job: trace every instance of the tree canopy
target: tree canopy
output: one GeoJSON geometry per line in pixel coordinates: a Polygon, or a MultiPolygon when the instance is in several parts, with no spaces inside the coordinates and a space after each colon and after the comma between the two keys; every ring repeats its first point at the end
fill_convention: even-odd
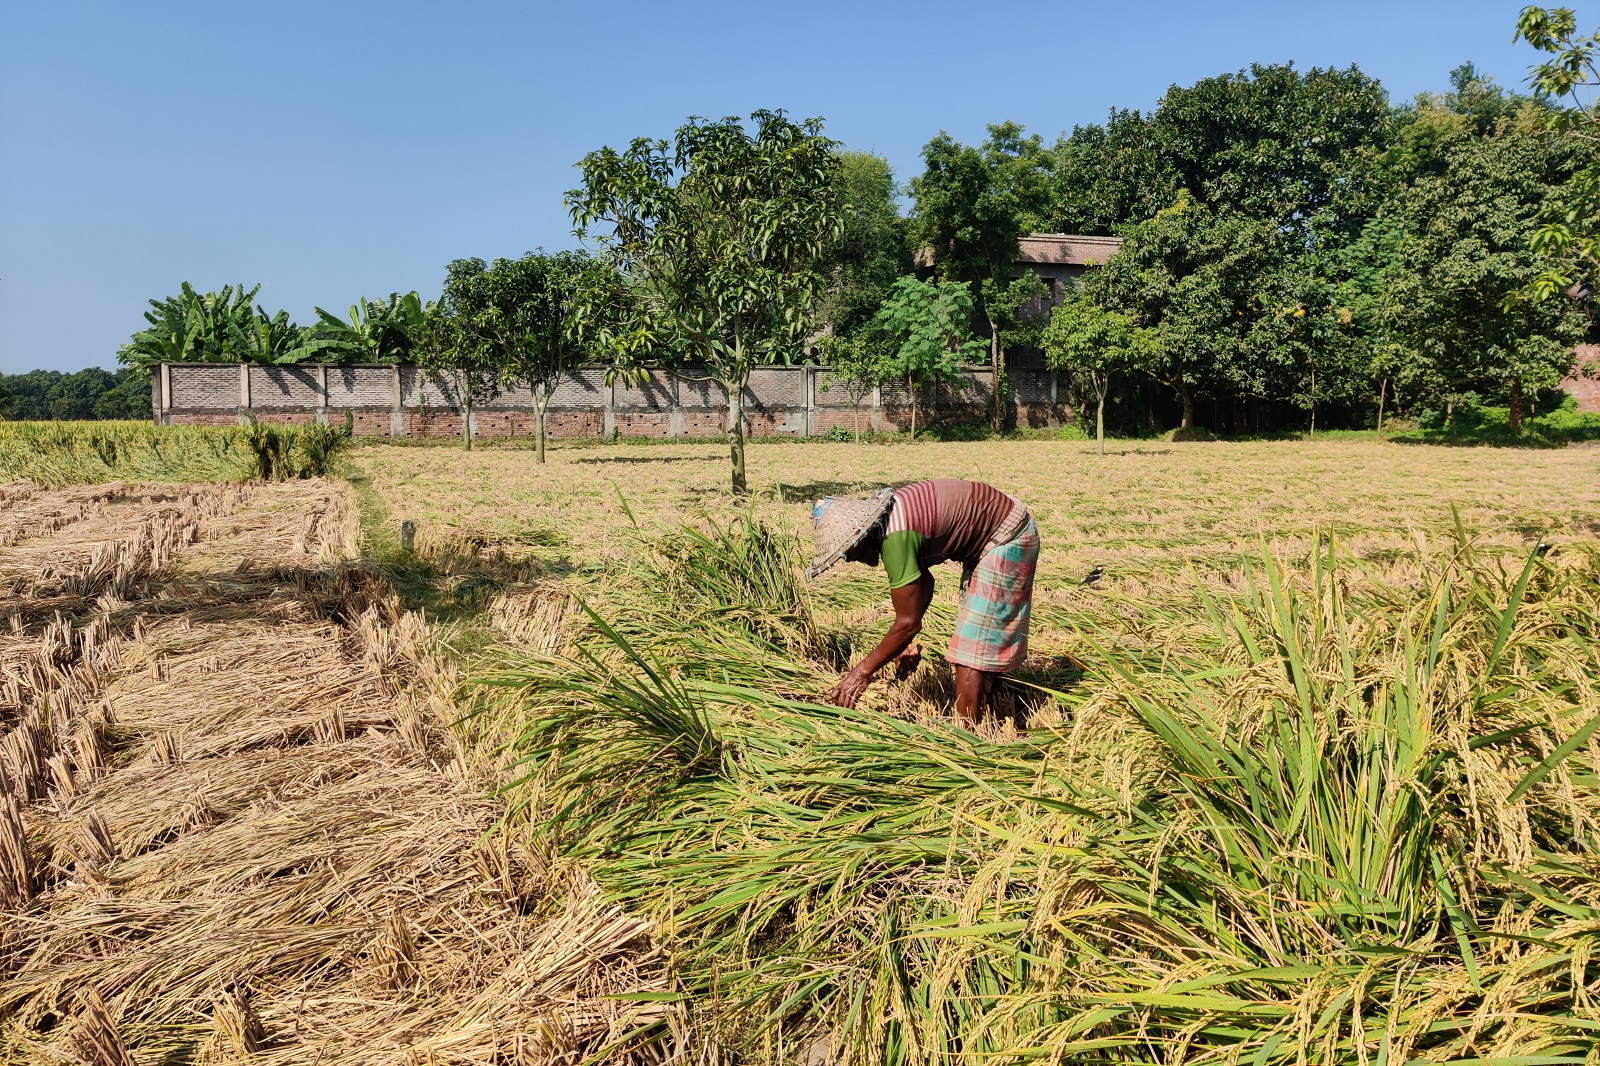
{"type": "Polygon", "coordinates": [[[588,154],[579,164],[583,184],[567,194],[568,208],[581,233],[594,239],[620,276],[622,327],[610,332],[613,356],[621,372],[636,372],[655,361],[691,366],[714,383],[726,396],[733,490],[746,491],[743,397],[751,370],[758,365],[794,362],[812,331],[825,288],[824,258],[845,233],[842,164],[834,143],[823,136],[821,120],[791,121],[782,112],[758,111],[751,116],[752,130],[740,118],[690,119],[670,141],[638,138],[622,153],[608,147],[588,154]]]}

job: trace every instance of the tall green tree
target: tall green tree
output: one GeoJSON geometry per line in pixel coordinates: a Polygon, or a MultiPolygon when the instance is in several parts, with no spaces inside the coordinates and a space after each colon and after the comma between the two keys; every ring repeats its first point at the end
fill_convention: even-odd
{"type": "Polygon", "coordinates": [[[1123,249],[1084,281],[1084,291],[1099,307],[1129,315],[1134,325],[1149,330],[1161,356],[1147,367],[1153,377],[1176,392],[1181,406],[1181,428],[1194,427],[1196,396],[1266,387],[1259,361],[1263,348],[1252,334],[1263,318],[1262,281],[1282,264],[1284,235],[1271,224],[1213,210],[1182,195],[1153,219],[1128,230],[1123,249]]]}
{"type": "Polygon", "coordinates": [[[1438,163],[1422,174],[1385,209],[1388,219],[1400,231],[1400,265],[1390,281],[1390,327],[1449,400],[1475,395],[1507,403],[1510,429],[1519,430],[1531,394],[1555,387],[1572,367],[1572,345],[1582,338],[1585,322],[1573,301],[1520,301],[1513,298],[1547,268],[1528,244],[1527,235],[1578,164],[1567,142],[1513,131],[1503,136],[1481,137],[1457,129],[1441,137],[1434,149],[1438,163]]]}
{"type": "Polygon", "coordinates": [[[995,421],[1001,412],[1006,332],[1019,326],[1017,311],[1032,301],[1037,280],[1030,273],[1016,278],[1019,237],[1041,228],[1050,211],[1052,156],[1038,135],[1025,136],[1023,127],[1011,121],[989,126],[987,139],[977,148],[963,145],[942,133],[923,148],[925,170],[909,184],[916,203],[910,229],[919,253],[929,255],[936,277],[969,285],[973,299],[974,329],[988,338],[988,359],[996,372],[995,421]]]}
{"type": "Polygon", "coordinates": [[[466,259],[452,265],[447,305],[455,320],[456,343],[481,348],[482,365],[497,367],[501,384],[526,386],[531,394],[536,416],[536,461],[545,462],[546,418],[550,399],[560,379],[582,359],[583,349],[577,311],[591,262],[584,252],[563,251],[553,254],[529,253],[517,260],[501,258],[488,265],[482,259],[466,259]]]}
{"type": "Polygon", "coordinates": [[[955,281],[940,281],[904,276],[896,282],[874,321],[875,326],[896,344],[886,366],[887,372],[907,383],[911,404],[910,438],[914,441],[917,425],[917,394],[925,386],[958,379],[962,364],[981,358],[987,344],[973,334],[970,324],[974,304],[969,285],[955,281]]]}
{"type": "Polygon", "coordinates": [[[1049,324],[1043,331],[1041,341],[1048,367],[1067,371],[1088,385],[1096,404],[1096,437],[1099,455],[1104,455],[1105,405],[1113,376],[1153,366],[1160,356],[1152,331],[1137,327],[1129,315],[1099,307],[1087,294],[1076,292],[1054,309],[1049,324]]]}
{"type": "Polygon", "coordinates": [[[839,150],[838,195],[844,209],[841,235],[825,255],[822,268],[827,279],[817,318],[837,337],[851,336],[871,321],[897,277],[913,269],[905,222],[901,215],[897,198],[898,187],[888,161],[874,154],[839,150]]]}
{"type": "Polygon", "coordinates": [[[753,132],[740,118],[690,119],[670,142],[636,139],[623,153],[604,147],[581,160],[582,186],[567,193],[566,202],[581,235],[595,239],[618,272],[626,322],[610,333],[621,372],[639,371],[652,359],[687,364],[720,388],[727,400],[732,490],[747,492],[742,396],[754,366],[791,362],[801,354],[825,290],[824,259],[844,229],[839,156],[817,118],[796,124],[781,112],[757,111],[751,117],[753,132]]]}
{"type": "Polygon", "coordinates": [[[481,324],[492,312],[494,283],[487,277],[488,268],[482,259],[470,258],[452,261],[446,269],[446,278],[439,302],[424,305],[422,322],[416,327],[413,353],[421,367],[447,380],[461,410],[461,433],[464,450],[473,450],[473,410],[499,395],[507,358],[481,324]]]}
{"type": "Polygon", "coordinates": [[[1562,104],[1550,117],[1553,132],[1574,142],[1582,162],[1567,179],[1562,195],[1547,202],[1529,243],[1541,262],[1541,270],[1516,295],[1523,299],[1544,300],[1560,294],[1587,292],[1589,301],[1600,288],[1600,91],[1600,70],[1595,59],[1600,51],[1600,33],[1579,36],[1574,12],[1569,8],[1526,7],[1519,17],[1516,36],[1551,57],[1532,68],[1530,83],[1539,94],[1562,104]]]}

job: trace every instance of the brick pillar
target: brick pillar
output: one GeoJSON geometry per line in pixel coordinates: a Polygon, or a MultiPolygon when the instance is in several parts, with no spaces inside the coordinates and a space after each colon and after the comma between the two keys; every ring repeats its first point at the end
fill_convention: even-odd
{"type": "Polygon", "coordinates": [[[683,413],[681,405],[680,384],[677,376],[669,373],[669,379],[671,386],[668,429],[670,438],[675,442],[681,439],[683,429],[683,413]]]}
{"type": "Polygon", "coordinates": [[[239,368],[240,372],[239,419],[240,424],[248,424],[252,403],[251,394],[250,363],[241,362],[239,368]]]}
{"type": "Polygon", "coordinates": [[[815,414],[816,368],[811,366],[805,366],[801,368],[805,410],[804,429],[804,436],[809,437],[815,435],[815,414]]]}
{"type": "Polygon", "coordinates": [[[392,406],[390,418],[390,437],[395,438],[401,438],[405,436],[402,383],[402,371],[400,365],[394,364],[391,384],[392,392],[392,406]]]}
{"type": "Polygon", "coordinates": [[[615,400],[615,386],[614,381],[608,381],[605,386],[605,402],[602,425],[602,438],[611,439],[615,433],[616,427],[615,400]]]}
{"type": "Polygon", "coordinates": [[[158,387],[159,395],[159,412],[158,423],[167,425],[171,424],[172,391],[171,386],[171,363],[161,363],[158,387]]]}
{"type": "Polygon", "coordinates": [[[326,364],[318,364],[317,369],[317,403],[316,420],[324,424],[328,423],[328,397],[327,368],[326,364]]]}
{"type": "Polygon", "coordinates": [[[875,385],[872,390],[872,404],[869,423],[873,432],[882,432],[882,403],[881,386],[875,385]]]}

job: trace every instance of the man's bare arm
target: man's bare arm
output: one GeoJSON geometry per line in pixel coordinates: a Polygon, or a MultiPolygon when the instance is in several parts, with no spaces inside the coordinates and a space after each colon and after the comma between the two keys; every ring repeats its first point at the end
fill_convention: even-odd
{"type": "Polygon", "coordinates": [[[842,707],[853,707],[876,671],[906,650],[920,631],[923,618],[933,597],[934,579],[932,573],[924,569],[918,581],[891,590],[891,600],[895,610],[895,620],[878,645],[842,678],[831,694],[833,702],[842,707]]]}

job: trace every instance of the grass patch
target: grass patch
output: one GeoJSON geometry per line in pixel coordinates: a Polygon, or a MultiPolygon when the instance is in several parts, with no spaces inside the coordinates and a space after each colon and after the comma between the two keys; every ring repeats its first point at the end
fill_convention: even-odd
{"type": "Polygon", "coordinates": [[[336,452],[348,437],[344,431],[325,425],[282,426],[255,424],[233,427],[157,426],[141,422],[86,421],[0,423],[0,481],[27,481],[46,487],[114,481],[163,482],[240,482],[254,480],[288,480],[327,474],[336,452]]]}

